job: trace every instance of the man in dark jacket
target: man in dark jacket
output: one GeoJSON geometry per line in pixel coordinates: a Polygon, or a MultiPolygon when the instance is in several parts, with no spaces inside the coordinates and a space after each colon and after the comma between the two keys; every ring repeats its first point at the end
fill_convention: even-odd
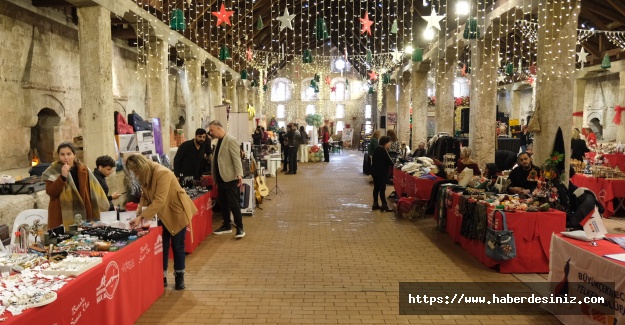
{"type": "Polygon", "coordinates": [[[105,178],[112,174],[116,169],[116,163],[110,156],[106,155],[96,158],[96,169],[93,173],[96,178],[100,184],[109,201],[110,206],[109,211],[115,211],[114,206],[111,200],[117,199],[122,196],[119,192],[115,192],[109,195],[109,189],[105,178]]]}
{"type": "Polygon", "coordinates": [[[195,133],[195,138],[184,142],[179,147],[174,158],[174,173],[176,177],[184,177],[191,176],[196,180],[201,178],[202,168],[207,162],[208,157],[211,153],[211,147],[206,145],[206,140],[207,134],[206,130],[202,128],[198,128],[195,133]]]}
{"type": "Polygon", "coordinates": [[[296,124],[289,124],[289,130],[287,134],[288,155],[289,165],[289,171],[285,174],[296,174],[297,170],[297,154],[301,140],[301,136],[296,124]]]}
{"type": "Polygon", "coordinates": [[[521,194],[530,195],[537,186],[537,180],[540,175],[540,168],[534,165],[531,158],[527,152],[523,152],[518,155],[518,166],[512,170],[508,177],[511,182],[508,188],[508,192],[512,194],[521,194]]]}

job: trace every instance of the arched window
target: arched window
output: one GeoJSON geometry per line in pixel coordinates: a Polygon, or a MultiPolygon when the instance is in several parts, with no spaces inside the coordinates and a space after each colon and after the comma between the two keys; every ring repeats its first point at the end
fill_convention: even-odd
{"type": "Polygon", "coordinates": [[[271,101],[278,102],[283,101],[287,101],[291,99],[291,87],[292,83],[289,79],[283,78],[276,78],[272,83],[271,101]]]}
{"type": "Polygon", "coordinates": [[[330,92],[330,99],[333,101],[342,101],[350,99],[349,94],[349,89],[346,84],[345,79],[346,78],[336,78],[332,80],[331,85],[331,89],[335,90],[330,92]]]}
{"type": "Polygon", "coordinates": [[[301,99],[305,101],[317,100],[319,98],[318,95],[313,87],[311,87],[311,80],[314,78],[306,78],[302,81],[301,86],[301,99]]]}

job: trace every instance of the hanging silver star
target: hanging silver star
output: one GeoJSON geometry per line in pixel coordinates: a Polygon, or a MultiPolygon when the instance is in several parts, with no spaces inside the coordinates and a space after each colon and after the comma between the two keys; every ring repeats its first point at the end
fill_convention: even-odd
{"type": "Polygon", "coordinates": [[[393,61],[398,63],[402,61],[403,57],[402,53],[400,53],[396,48],[392,53],[393,61]]]}
{"type": "Polygon", "coordinates": [[[580,62],[583,70],[584,65],[587,61],[587,55],[588,57],[589,53],[585,52],[585,50],[583,46],[582,45],[580,52],[578,52],[576,53],[578,57],[577,61],[579,64],[580,62]]]}
{"type": "Polygon", "coordinates": [[[284,30],[283,29],[288,27],[289,29],[293,30],[292,21],[295,18],[296,14],[290,15],[287,7],[285,7],[285,10],[283,16],[277,17],[276,20],[280,21],[281,25],[280,26],[280,31],[284,30]]]}

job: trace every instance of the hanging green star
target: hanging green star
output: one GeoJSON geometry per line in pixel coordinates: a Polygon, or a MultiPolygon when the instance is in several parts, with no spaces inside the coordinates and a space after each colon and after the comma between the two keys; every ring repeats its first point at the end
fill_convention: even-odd
{"type": "Polygon", "coordinates": [[[317,40],[324,40],[330,37],[327,29],[325,20],[322,18],[317,18],[316,22],[315,33],[317,40]]]}

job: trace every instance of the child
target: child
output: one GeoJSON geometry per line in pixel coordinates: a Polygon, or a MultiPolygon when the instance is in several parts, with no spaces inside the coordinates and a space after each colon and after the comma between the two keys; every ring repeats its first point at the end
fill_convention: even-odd
{"type": "Polygon", "coordinates": [[[118,199],[122,195],[115,191],[112,195],[108,196],[109,189],[105,178],[113,173],[117,164],[115,162],[110,156],[106,155],[96,158],[96,164],[97,168],[94,172],[94,175],[99,182],[107,197],[109,201],[110,205],[109,211],[115,211],[114,206],[111,200],[118,199]]]}

